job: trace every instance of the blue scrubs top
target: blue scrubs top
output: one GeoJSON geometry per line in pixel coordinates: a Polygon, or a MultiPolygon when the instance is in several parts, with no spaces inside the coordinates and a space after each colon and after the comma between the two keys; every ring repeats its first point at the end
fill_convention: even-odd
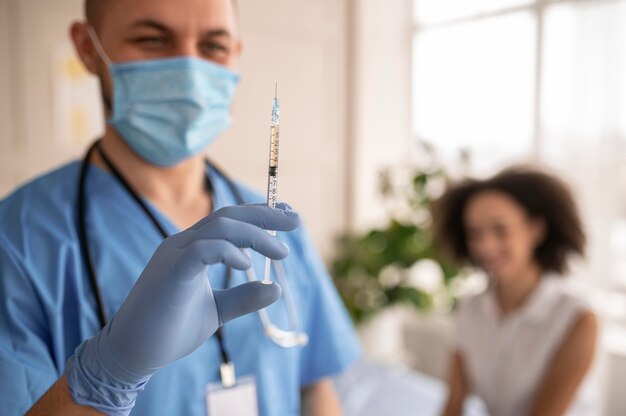
{"type": "MultiPolygon", "coordinates": [[[[39,178],[17,190],[0,203],[0,409],[21,415],[63,374],[66,361],[81,341],[96,334],[100,330],[95,300],[80,253],[77,232],[76,199],[80,164],[75,162],[39,178]]],[[[300,388],[342,371],[359,357],[359,346],[355,332],[333,285],[307,234],[301,229],[288,233],[279,233],[278,237],[290,246],[290,254],[283,263],[302,329],[310,336],[306,347],[285,349],[276,345],[265,336],[257,314],[251,314],[227,323],[224,328],[225,347],[234,362],[237,376],[254,375],[257,381],[260,415],[288,416],[300,414],[300,388]]],[[[138,205],[110,174],[91,165],[87,175],[88,212],[86,216],[87,232],[99,284],[109,318],[114,315],[162,239],[158,231],[138,205]]],[[[204,397],[207,384],[219,381],[220,352],[215,337],[211,337],[204,345],[188,356],[162,369],[153,376],[137,400],[132,415],[206,415],[204,397]]],[[[225,179],[210,169],[208,174],[214,188],[214,208],[237,203],[225,179]]],[[[285,303],[282,299],[267,309],[272,322],[284,329],[290,328],[285,303]]],[[[210,266],[208,273],[212,286],[223,289],[226,272],[224,265],[210,266]]],[[[148,205],[170,234],[179,230],[153,207],[148,205]]],[[[262,202],[264,198],[239,186],[245,202],[262,202]]],[[[254,266],[259,279],[264,273],[264,258],[254,252],[254,266]]],[[[247,281],[244,272],[233,270],[231,286],[247,281]]]]}

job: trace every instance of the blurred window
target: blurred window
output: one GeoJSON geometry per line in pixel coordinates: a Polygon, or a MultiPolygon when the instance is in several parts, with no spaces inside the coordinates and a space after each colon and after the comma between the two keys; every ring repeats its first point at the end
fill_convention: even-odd
{"type": "Polygon", "coordinates": [[[432,143],[446,161],[457,162],[461,151],[469,153],[471,174],[492,174],[497,169],[515,161],[536,160],[550,165],[564,176],[576,191],[587,227],[589,239],[587,262],[577,269],[582,280],[595,286],[626,289],[626,239],[621,235],[626,225],[626,0],[414,0],[413,17],[412,98],[412,129],[414,137],[432,143]]]}
{"type": "Polygon", "coordinates": [[[531,152],[533,128],[534,78],[535,52],[535,31],[532,14],[525,11],[503,15],[497,18],[479,19],[417,32],[414,41],[413,100],[414,130],[420,138],[433,142],[437,150],[453,157],[460,148],[471,148],[473,158],[482,155],[499,158],[531,152]]]}
{"type": "Polygon", "coordinates": [[[498,13],[513,8],[526,6],[533,3],[535,0],[429,0],[415,0],[414,15],[414,20],[420,24],[430,24],[442,22],[446,22],[456,19],[465,19],[486,13],[498,13]]]}

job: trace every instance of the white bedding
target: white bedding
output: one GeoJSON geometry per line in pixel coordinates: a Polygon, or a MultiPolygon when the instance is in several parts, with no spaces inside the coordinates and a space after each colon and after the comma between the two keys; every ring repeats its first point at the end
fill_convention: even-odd
{"type": "MultiPolygon", "coordinates": [[[[446,399],[447,388],[444,382],[424,374],[400,368],[394,368],[374,363],[367,360],[361,360],[349,370],[336,379],[335,384],[342,404],[344,416],[422,416],[439,415],[446,399]]],[[[485,408],[480,400],[474,397],[466,401],[464,416],[482,416],[487,415],[485,408]]]]}

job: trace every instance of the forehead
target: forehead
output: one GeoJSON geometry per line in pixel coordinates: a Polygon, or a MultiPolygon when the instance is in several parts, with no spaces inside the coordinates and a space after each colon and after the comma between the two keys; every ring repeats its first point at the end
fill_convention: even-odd
{"type": "Polygon", "coordinates": [[[464,218],[464,222],[468,225],[477,224],[490,221],[496,221],[507,222],[519,220],[526,218],[526,213],[523,207],[510,196],[504,192],[493,190],[488,190],[479,192],[468,200],[463,214],[464,218]]]}
{"type": "Polygon", "coordinates": [[[231,0],[96,0],[103,2],[100,12],[100,27],[103,34],[109,33],[111,34],[118,33],[122,30],[132,27],[136,22],[148,20],[158,22],[176,32],[198,32],[216,30],[224,30],[235,36],[235,25],[234,6],[231,0]]]}

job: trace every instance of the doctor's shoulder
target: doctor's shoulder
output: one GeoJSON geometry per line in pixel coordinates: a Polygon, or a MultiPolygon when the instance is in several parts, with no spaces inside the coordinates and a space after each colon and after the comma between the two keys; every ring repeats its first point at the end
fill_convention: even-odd
{"type": "Polygon", "coordinates": [[[22,250],[31,238],[52,236],[65,229],[73,229],[75,221],[76,191],[80,166],[79,162],[73,162],[35,178],[20,186],[0,201],[0,234],[5,242],[8,242],[22,250]]]}

